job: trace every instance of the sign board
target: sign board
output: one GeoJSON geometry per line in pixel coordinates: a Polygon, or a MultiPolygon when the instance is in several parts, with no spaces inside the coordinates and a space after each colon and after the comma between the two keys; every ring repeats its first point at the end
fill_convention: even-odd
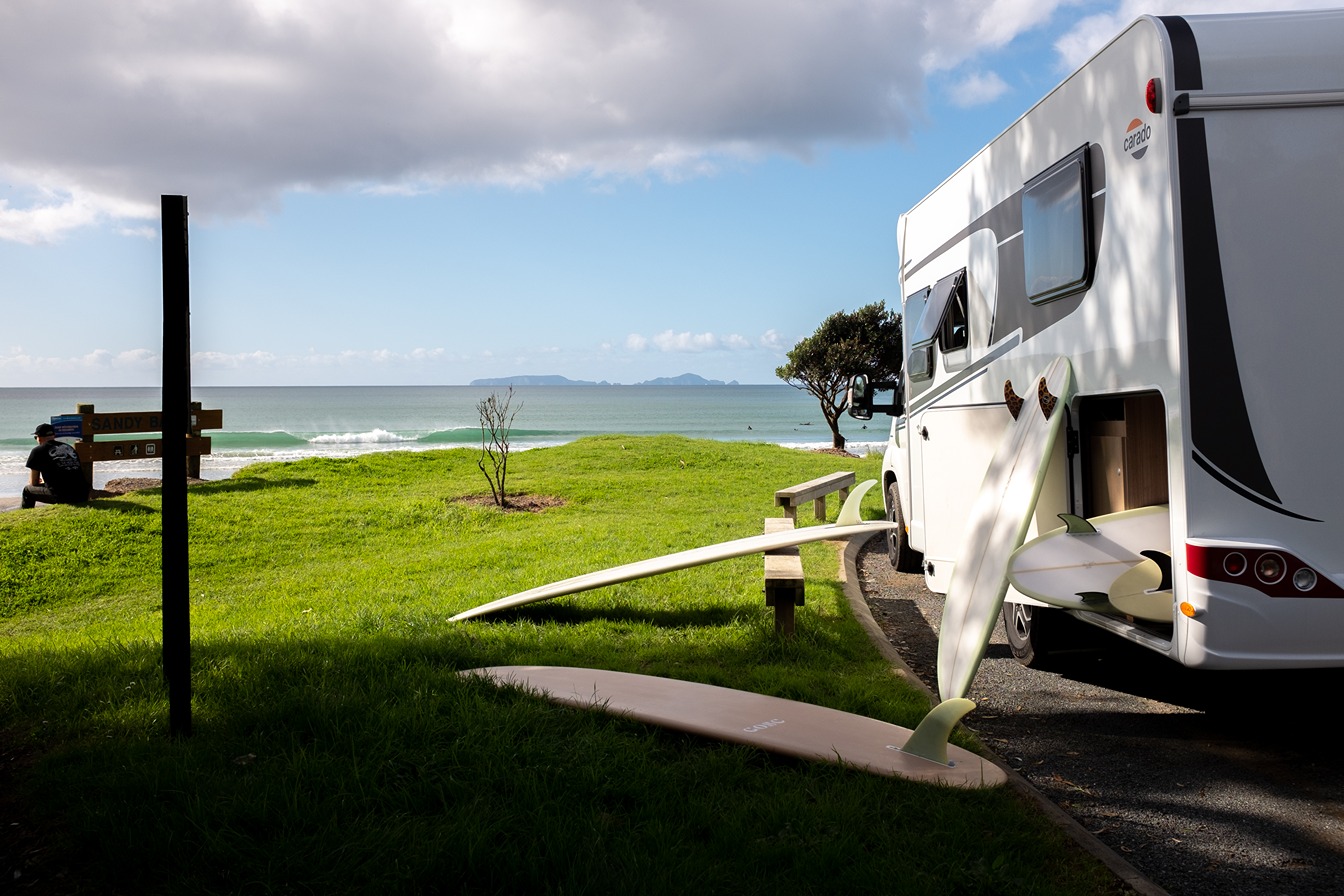
{"type": "MultiPolygon", "coordinates": [[[[162,432],[162,411],[144,411],[143,412],[93,413],[82,415],[84,435],[89,437],[114,435],[128,433],[162,432]]],[[[201,409],[193,412],[195,429],[215,429],[222,428],[222,409],[201,409]]]]}
{"type": "MultiPolygon", "coordinates": [[[[81,462],[86,463],[120,460],[158,460],[162,453],[162,439],[123,439],[92,442],[78,442],[74,446],[81,462]]],[[[188,437],[186,441],[186,456],[210,455],[211,441],[209,437],[195,438],[188,437]]]]}
{"type": "Polygon", "coordinates": [[[58,415],[50,418],[51,425],[54,427],[56,439],[77,439],[82,438],[83,430],[83,416],[78,414],[71,415],[58,415]]]}

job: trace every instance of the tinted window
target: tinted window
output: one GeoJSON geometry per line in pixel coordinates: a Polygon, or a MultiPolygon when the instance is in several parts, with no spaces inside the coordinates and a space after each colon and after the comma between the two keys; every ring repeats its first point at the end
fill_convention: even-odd
{"type": "Polygon", "coordinates": [[[1090,228],[1090,193],[1087,161],[1089,148],[1084,146],[1028,183],[1023,192],[1023,237],[1026,291],[1032,302],[1046,301],[1076,292],[1087,287],[1091,277],[1090,228]]]}
{"type": "Polygon", "coordinates": [[[942,352],[947,352],[968,347],[968,325],[966,277],[961,275],[957,280],[949,297],[939,335],[939,341],[942,352]]]}
{"type": "MultiPolygon", "coordinates": [[[[939,280],[933,287],[928,298],[927,304],[916,325],[910,340],[911,347],[920,347],[931,343],[938,335],[954,297],[964,280],[964,269],[939,280]]],[[[964,297],[962,303],[964,309],[964,297]]]]}

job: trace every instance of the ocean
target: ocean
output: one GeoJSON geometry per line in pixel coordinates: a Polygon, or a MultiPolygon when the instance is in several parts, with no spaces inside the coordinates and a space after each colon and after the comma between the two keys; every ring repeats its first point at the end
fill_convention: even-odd
{"type": "MultiPolygon", "coordinates": [[[[410,451],[460,447],[479,448],[481,433],[476,403],[493,392],[502,396],[504,387],[442,386],[324,387],[199,387],[191,396],[206,408],[223,410],[223,429],[206,432],[212,439],[212,454],[201,459],[205,479],[223,479],[250,463],[320,457],[345,457],[377,451],[410,451]]],[[[831,437],[815,397],[788,385],[733,386],[515,386],[511,445],[518,450],[562,444],[590,434],[679,434],[695,438],[773,443],[792,447],[829,448],[831,437]]],[[[74,413],[77,404],[93,404],[99,413],[159,411],[159,388],[98,388],[0,388],[0,497],[17,497],[28,477],[24,467],[35,425],[57,415],[74,413]]],[[[878,417],[866,424],[846,417],[841,426],[853,453],[883,449],[886,437],[886,417],[878,417]]],[[[95,488],[116,477],[160,477],[160,463],[152,459],[96,463],[95,488]]]]}

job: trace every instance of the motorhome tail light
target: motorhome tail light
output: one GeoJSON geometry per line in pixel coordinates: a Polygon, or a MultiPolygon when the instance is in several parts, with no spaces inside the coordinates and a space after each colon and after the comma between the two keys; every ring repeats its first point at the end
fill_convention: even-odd
{"type": "Polygon", "coordinates": [[[1275,584],[1283,578],[1285,571],[1284,559],[1277,553],[1271,552],[1259,555],[1256,562],[1256,577],[1265,584],[1275,584]]]}
{"type": "Polygon", "coordinates": [[[1152,113],[1156,114],[1159,112],[1161,103],[1161,93],[1160,80],[1156,78],[1148,80],[1145,91],[1145,99],[1148,110],[1152,113]]]}
{"type": "Polygon", "coordinates": [[[1270,597],[1344,598],[1344,590],[1319,571],[1290,553],[1277,548],[1208,544],[1202,540],[1186,544],[1187,569],[1190,574],[1208,580],[1226,582],[1253,588],[1270,597]]]}

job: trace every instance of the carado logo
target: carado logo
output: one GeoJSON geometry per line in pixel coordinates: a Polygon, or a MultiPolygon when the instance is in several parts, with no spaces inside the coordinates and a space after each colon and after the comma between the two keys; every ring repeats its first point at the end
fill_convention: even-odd
{"type": "Polygon", "coordinates": [[[1152,127],[1135,117],[1130,123],[1127,129],[1125,138],[1122,145],[1124,151],[1130,153],[1133,158],[1137,160],[1142,158],[1146,153],[1152,132],[1152,127]]]}
{"type": "Polygon", "coordinates": [[[766,730],[785,723],[785,720],[776,718],[755,724],[744,728],[743,731],[747,733],[755,733],[766,730]]]}

